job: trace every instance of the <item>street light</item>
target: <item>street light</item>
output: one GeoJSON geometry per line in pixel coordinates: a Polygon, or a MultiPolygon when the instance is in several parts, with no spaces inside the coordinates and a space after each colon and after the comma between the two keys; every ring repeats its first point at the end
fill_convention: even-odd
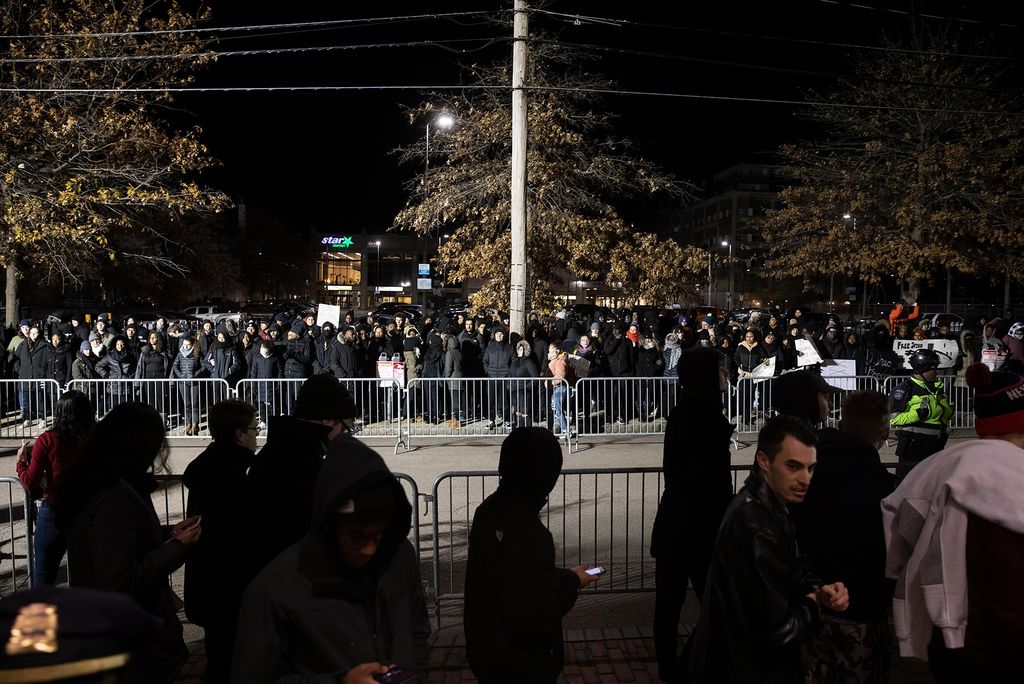
{"type": "MultiPolygon", "coordinates": [[[[424,179],[425,183],[429,173],[430,151],[430,136],[431,122],[427,121],[425,128],[425,172],[424,179]]],[[[454,119],[451,115],[445,114],[440,114],[433,122],[433,127],[445,130],[451,128],[454,124],[454,119]]]]}
{"type": "Polygon", "coordinates": [[[733,248],[732,244],[728,240],[723,240],[720,245],[728,248],[729,263],[728,278],[727,305],[731,310],[732,301],[731,300],[733,281],[733,266],[732,262],[733,248]]]}
{"type": "Polygon", "coordinates": [[[368,243],[368,247],[376,247],[377,253],[376,283],[377,287],[379,288],[381,284],[381,258],[380,254],[381,240],[373,241],[368,243]]]}

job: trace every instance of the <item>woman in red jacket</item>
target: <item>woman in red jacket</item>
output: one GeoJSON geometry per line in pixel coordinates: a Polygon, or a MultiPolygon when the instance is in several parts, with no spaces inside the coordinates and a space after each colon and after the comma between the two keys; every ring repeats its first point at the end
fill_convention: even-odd
{"type": "Polygon", "coordinates": [[[55,404],[53,427],[40,435],[32,445],[24,441],[18,453],[17,473],[22,483],[37,501],[34,534],[34,566],[32,572],[32,586],[55,584],[61,562],[66,552],[65,537],[55,526],[49,500],[49,494],[64,468],[76,457],[86,436],[95,424],[95,407],[89,398],[80,391],[72,390],[63,394],[55,404]]]}

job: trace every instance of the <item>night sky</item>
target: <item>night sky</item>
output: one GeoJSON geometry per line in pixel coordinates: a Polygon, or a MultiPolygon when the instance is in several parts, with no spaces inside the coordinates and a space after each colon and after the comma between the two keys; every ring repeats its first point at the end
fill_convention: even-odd
{"type": "MultiPolygon", "coordinates": [[[[531,26],[565,41],[687,57],[683,59],[601,52],[588,66],[614,80],[621,89],[800,100],[809,89],[828,91],[856,48],[787,42],[788,38],[834,43],[881,44],[882,34],[901,40],[913,31],[909,16],[821,0],[788,0],[784,2],[607,2],[603,0],[551,0],[543,9],[676,27],[608,27],[535,14],[531,26]]],[[[422,124],[409,125],[402,108],[423,101],[425,93],[412,91],[346,93],[227,93],[184,96],[178,101],[195,115],[211,151],[224,165],[206,180],[255,208],[288,222],[329,230],[383,230],[406,201],[403,185],[420,167],[401,167],[389,150],[423,137],[422,124]]],[[[616,132],[632,138],[644,155],[679,178],[697,182],[738,161],[764,161],[779,144],[815,133],[793,115],[793,106],[612,95],[602,100],[608,111],[618,114],[616,132]]],[[[456,54],[434,47],[406,47],[301,55],[224,57],[199,75],[197,86],[224,86],[458,84],[466,79],[461,64],[491,62],[508,56],[512,45],[503,41],[469,54],[456,54]]],[[[293,47],[503,37],[511,30],[470,17],[308,31],[223,40],[214,49],[293,47]]],[[[478,2],[273,3],[211,1],[214,27],[511,8],[512,1],[478,2]]],[[[954,24],[970,39],[990,34],[1003,55],[1021,45],[1021,31],[991,23],[1019,23],[1010,3],[866,0],[860,4],[986,21],[954,24]]],[[[918,25],[935,28],[948,22],[918,18],[918,25]]],[[[477,48],[485,41],[458,44],[458,48],[477,48]]]]}

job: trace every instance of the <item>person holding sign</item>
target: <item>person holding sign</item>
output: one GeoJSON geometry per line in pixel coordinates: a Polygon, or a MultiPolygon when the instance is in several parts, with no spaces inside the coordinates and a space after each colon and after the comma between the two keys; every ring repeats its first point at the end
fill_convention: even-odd
{"type": "Polygon", "coordinates": [[[896,430],[897,440],[896,454],[900,463],[916,463],[943,449],[948,439],[947,426],[953,412],[942,381],[937,380],[937,369],[940,363],[939,355],[931,349],[919,349],[907,360],[915,373],[894,389],[890,397],[891,425],[896,430]]]}

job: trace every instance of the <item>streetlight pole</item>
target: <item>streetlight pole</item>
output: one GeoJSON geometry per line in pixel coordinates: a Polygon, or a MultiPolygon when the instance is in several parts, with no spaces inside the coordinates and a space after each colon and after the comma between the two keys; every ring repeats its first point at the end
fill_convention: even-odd
{"type": "MultiPolygon", "coordinates": [[[[852,225],[854,233],[856,233],[857,228],[856,224],[857,218],[849,212],[845,212],[842,217],[844,221],[852,220],[852,225]]],[[[865,279],[864,290],[864,301],[862,304],[862,312],[866,311],[867,284],[865,279]]],[[[832,298],[832,287],[831,282],[834,281],[834,271],[833,271],[830,283],[830,301],[832,298]]]]}
{"type": "Polygon", "coordinates": [[[733,284],[733,265],[732,261],[733,251],[733,245],[728,241],[721,241],[722,246],[728,247],[729,268],[728,271],[728,283],[727,298],[726,302],[729,308],[732,309],[732,299],[731,301],[733,284]]]}
{"type": "Polygon", "coordinates": [[[712,274],[712,256],[710,248],[708,251],[708,272],[707,297],[707,305],[710,309],[711,305],[711,296],[712,274]]]}

